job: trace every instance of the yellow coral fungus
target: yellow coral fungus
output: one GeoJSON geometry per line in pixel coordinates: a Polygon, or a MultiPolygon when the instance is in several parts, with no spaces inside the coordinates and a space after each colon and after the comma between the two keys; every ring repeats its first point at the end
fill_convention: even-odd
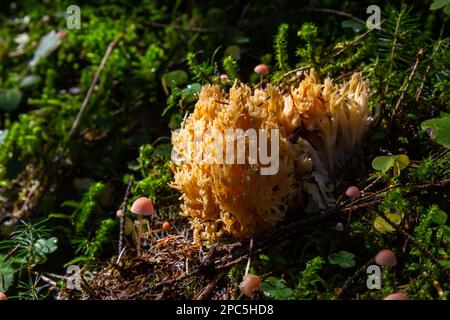
{"type": "Polygon", "coordinates": [[[249,237],[267,230],[283,219],[290,204],[300,202],[306,205],[305,193],[317,207],[324,208],[335,204],[328,175],[337,167],[341,167],[358,146],[367,128],[368,116],[366,85],[359,74],[354,74],[349,82],[339,86],[327,79],[322,85],[312,72],[296,87],[292,87],[287,94],[282,94],[279,89],[270,85],[263,89],[253,90],[244,84],[235,84],[227,94],[219,86],[209,85],[203,87],[194,111],[185,121],[181,128],[172,133],[174,179],[172,186],[181,192],[182,214],[189,218],[194,230],[195,240],[216,240],[223,235],[249,237]],[[277,170],[268,170],[269,161],[275,156],[277,161],[269,163],[277,170]]]}

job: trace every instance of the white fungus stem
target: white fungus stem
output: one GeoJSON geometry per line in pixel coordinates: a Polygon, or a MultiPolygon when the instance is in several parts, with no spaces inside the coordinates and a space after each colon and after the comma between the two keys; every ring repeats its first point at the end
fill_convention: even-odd
{"type": "Polygon", "coordinates": [[[245,275],[249,274],[248,273],[251,262],[251,258],[253,245],[253,238],[250,239],[249,249],[248,258],[246,267],[245,271],[245,275]]]}

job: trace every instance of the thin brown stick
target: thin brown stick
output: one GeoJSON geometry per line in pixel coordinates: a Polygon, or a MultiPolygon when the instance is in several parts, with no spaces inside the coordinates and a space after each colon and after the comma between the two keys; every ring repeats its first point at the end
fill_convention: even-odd
{"type": "Polygon", "coordinates": [[[119,210],[123,210],[124,213],[120,218],[119,239],[118,252],[119,258],[123,248],[124,236],[125,215],[127,202],[129,197],[129,193],[134,180],[132,175],[129,181],[126,190],[123,201],[119,209],[119,210]]]}
{"type": "Polygon", "coordinates": [[[9,251],[4,257],[4,260],[8,259],[11,256],[20,248],[20,244],[17,244],[14,248],[9,251]]]}
{"type": "Polygon", "coordinates": [[[424,54],[424,49],[420,48],[416,56],[416,60],[411,71],[409,75],[406,83],[403,87],[399,99],[398,99],[391,117],[391,121],[396,116],[400,106],[404,99],[405,95],[414,76],[417,70],[420,61],[424,54]]]}
{"type": "Polygon", "coordinates": [[[364,25],[367,23],[363,20],[349,13],[333,9],[323,8],[303,8],[295,11],[310,12],[326,13],[330,13],[336,15],[337,15],[348,18],[352,20],[360,23],[364,25]]]}
{"type": "Polygon", "coordinates": [[[343,297],[343,296],[350,287],[358,277],[359,277],[364,273],[365,273],[368,267],[373,264],[374,260],[372,257],[367,263],[362,266],[351,276],[345,281],[343,285],[339,290],[338,293],[330,300],[337,300],[343,297]]]}
{"type": "Polygon", "coordinates": [[[443,24],[439,35],[439,39],[436,44],[434,48],[428,63],[421,83],[419,87],[416,91],[414,97],[414,101],[418,102],[422,92],[426,79],[431,68],[431,65],[434,60],[435,55],[439,49],[441,45],[442,41],[442,36],[444,29],[444,25],[446,24],[443,24]]]}
{"type": "MultiPolygon", "coordinates": [[[[357,43],[362,39],[364,38],[374,30],[378,30],[374,28],[370,28],[372,29],[369,29],[351,42],[351,43],[340,50],[331,56],[334,58],[342,53],[357,43]]],[[[381,21],[380,24],[383,22],[385,21],[381,21]]]]}
{"type": "Polygon", "coordinates": [[[201,291],[195,299],[196,300],[206,300],[210,299],[213,293],[213,292],[217,285],[219,281],[223,279],[223,277],[227,274],[226,270],[218,273],[212,281],[207,284],[205,288],[201,291]]]}
{"type": "Polygon", "coordinates": [[[109,44],[105,53],[103,57],[100,65],[96,72],[86,95],[83,101],[80,109],[73,123],[68,135],[68,140],[74,135],[80,124],[83,115],[86,109],[95,87],[98,81],[99,77],[107,62],[113,50],[119,42],[123,39],[127,32],[127,30],[125,30],[114,40],[109,44]]]}

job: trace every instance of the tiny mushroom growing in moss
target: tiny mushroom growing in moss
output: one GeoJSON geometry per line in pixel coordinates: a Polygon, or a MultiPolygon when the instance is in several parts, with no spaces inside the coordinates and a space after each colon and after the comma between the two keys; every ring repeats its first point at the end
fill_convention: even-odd
{"type": "Polygon", "coordinates": [[[264,75],[265,77],[269,72],[269,67],[267,65],[263,64],[259,64],[254,68],[254,72],[260,75],[260,82],[259,86],[261,87],[262,85],[264,75]]]}
{"type": "Polygon", "coordinates": [[[260,290],[261,281],[260,277],[252,274],[246,274],[248,275],[244,275],[243,280],[239,285],[239,287],[242,293],[243,293],[248,297],[253,297],[255,293],[259,292],[260,290]]]}
{"type": "Polygon", "coordinates": [[[342,222],[337,222],[335,226],[335,230],[339,232],[345,231],[344,230],[344,226],[342,222]]]}
{"type": "Polygon", "coordinates": [[[254,68],[254,72],[262,76],[264,76],[268,74],[269,72],[269,67],[265,64],[259,64],[254,68]]]}
{"type": "Polygon", "coordinates": [[[0,300],[8,300],[8,299],[7,295],[1,292],[0,293],[0,300]]]}
{"type": "Polygon", "coordinates": [[[396,266],[397,264],[397,259],[395,255],[392,251],[388,249],[383,249],[385,250],[381,250],[375,257],[375,261],[378,265],[383,266],[396,266]]]}
{"type": "Polygon", "coordinates": [[[224,82],[228,80],[229,80],[229,78],[227,74],[221,74],[220,77],[219,77],[222,82],[224,82]]]}
{"type": "Polygon", "coordinates": [[[360,189],[355,186],[351,186],[348,188],[347,189],[345,193],[346,195],[347,196],[353,199],[358,198],[362,195],[361,194],[360,189]]]}
{"type": "Polygon", "coordinates": [[[164,230],[166,230],[170,229],[171,226],[169,222],[167,221],[165,221],[162,226],[163,231],[164,230]]]}
{"type": "MultiPolygon", "coordinates": [[[[138,225],[137,240],[137,246],[138,256],[140,256],[140,248],[141,238],[142,226],[141,228],[142,220],[143,216],[149,216],[155,213],[155,210],[153,204],[148,198],[144,197],[141,197],[136,200],[133,203],[131,207],[131,212],[138,215],[138,220],[136,224],[138,225]]],[[[148,221],[146,221],[149,232],[151,235],[150,225],[149,227],[148,221]]]]}
{"type": "Polygon", "coordinates": [[[405,293],[399,292],[398,293],[394,293],[390,294],[383,299],[385,300],[409,300],[409,298],[405,293]]]}
{"type": "Polygon", "coordinates": [[[121,218],[125,216],[123,215],[125,215],[124,210],[120,209],[116,211],[116,216],[117,218],[121,218]]]}

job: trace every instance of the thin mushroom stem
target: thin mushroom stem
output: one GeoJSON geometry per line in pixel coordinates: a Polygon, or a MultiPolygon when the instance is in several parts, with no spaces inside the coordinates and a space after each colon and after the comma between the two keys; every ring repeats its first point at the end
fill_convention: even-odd
{"type": "Polygon", "coordinates": [[[147,220],[146,219],[147,230],[152,242],[153,242],[154,238],[153,232],[152,232],[149,221],[147,220]]]}
{"type": "Polygon", "coordinates": [[[251,258],[253,246],[253,238],[251,238],[250,241],[249,248],[248,259],[245,271],[245,275],[249,274],[248,273],[251,262],[251,258]]]}

